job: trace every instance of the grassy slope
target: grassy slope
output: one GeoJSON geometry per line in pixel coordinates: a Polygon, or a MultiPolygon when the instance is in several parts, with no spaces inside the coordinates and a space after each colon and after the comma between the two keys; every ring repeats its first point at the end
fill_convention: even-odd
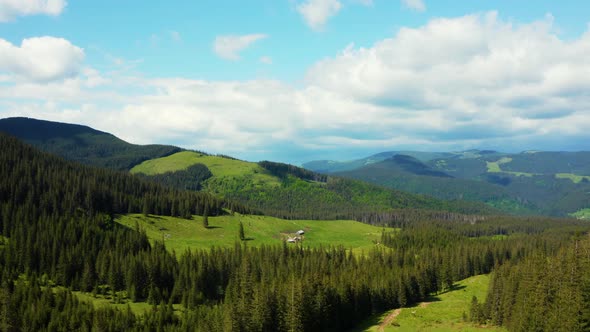
{"type": "Polygon", "coordinates": [[[574,213],[572,213],[569,215],[578,219],[586,220],[590,220],[590,208],[584,208],[586,209],[582,209],[574,213]]]}
{"type": "Polygon", "coordinates": [[[143,173],[147,175],[152,175],[181,170],[185,170],[190,166],[199,163],[204,164],[210,170],[214,177],[220,178],[231,177],[251,177],[254,182],[262,184],[279,185],[280,183],[277,178],[271,175],[265,170],[257,164],[248,162],[215,156],[204,155],[200,153],[189,151],[182,151],[166,157],[146,161],[138,165],[131,169],[131,173],[143,173]]]}
{"type": "Polygon", "coordinates": [[[537,174],[522,172],[506,171],[502,170],[501,165],[504,164],[510,163],[513,159],[508,157],[504,157],[495,162],[486,162],[487,167],[487,171],[490,173],[505,173],[517,176],[522,176],[531,177],[537,174]]]}
{"type": "MultiPolygon", "coordinates": [[[[399,326],[388,325],[382,331],[506,331],[504,328],[487,326],[483,328],[470,323],[463,322],[463,313],[469,313],[472,296],[476,296],[481,304],[485,299],[489,283],[489,275],[479,275],[456,283],[454,290],[432,297],[427,305],[401,309],[400,314],[392,321],[399,326]]],[[[381,323],[392,311],[390,311],[374,317],[354,331],[380,331],[379,326],[381,323]]]]}
{"type": "Polygon", "coordinates": [[[264,216],[237,215],[229,216],[209,217],[209,224],[210,228],[206,229],[202,226],[202,217],[193,215],[193,220],[159,216],[144,216],[140,214],[120,216],[116,219],[119,223],[132,228],[137,224],[144,229],[148,237],[153,240],[164,240],[168,249],[181,253],[187,248],[196,249],[207,249],[213,246],[232,247],[239,239],[239,222],[243,222],[248,245],[280,245],[284,236],[302,229],[306,232],[303,245],[313,247],[332,245],[341,245],[359,252],[363,250],[367,251],[374,246],[373,241],[379,241],[383,228],[373,226],[354,221],[346,220],[323,221],[297,220],[287,220],[264,216]]]}
{"type": "Polygon", "coordinates": [[[337,219],[351,215],[353,211],[359,213],[370,211],[384,211],[394,208],[412,208],[436,210],[448,210],[456,212],[490,213],[491,209],[480,203],[444,202],[428,197],[392,190],[358,181],[339,179],[333,179],[326,184],[299,179],[293,176],[283,179],[272,175],[259,164],[220,157],[203,155],[199,153],[185,151],[165,157],[143,162],[132,169],[132,173],[156,174],[185,169],[196,163],[205,164],[214,176],[203,182],[203,191],[234,200],[270,215],[289,218],[318,219],[337,219]]]}
{"type": "Polygon", "coordinates": [[[574,183],[579,183],[585,179],[589,181],[590,181],[590,176],[579,175],[570,173],[558,173],[554,176],[558,179],[568,179],[572,181],[574,183]]]}

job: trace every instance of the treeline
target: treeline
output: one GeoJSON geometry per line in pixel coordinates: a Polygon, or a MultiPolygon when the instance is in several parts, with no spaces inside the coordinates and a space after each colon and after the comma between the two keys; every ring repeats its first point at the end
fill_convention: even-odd
{"type": "Polygon", "coordinates": [[[327,182],[328,175],[322,174],[307,170],[303,168],[288,164],[268,161],[262,161],[258,163],[258,164],[267,170],[272,174],[282,179],[286,178],[289,174],[303,180],[317,181],[320,182],[327,182]]]}
{"type": "Polygon", "coordinates": [[[486,302],[474,298],[472,303],[471,320],[480,323],[488,321],[496,325],[503,325],[512,331],[588,331],[590,326],[590,239],[587,234],[580,234],[558,251],[549,252],[539,251],[532,253],[524,260],[516,262],[511,262],[497,268],[493,275],[487,297],[486,302]]]}
{"type": "Polygon", "coordinates": [[[217,179],[210,179],[206,185],[209,190],[260,211],[267,215],[288,219],[314,219],[318,220],[335,219],[351,219],[374,224],[386,225],[394,220],[398,214],[399,210],[406,209],[438,211],[447,211],[454,214],[468,214],[485,215],[497,213],[495,209],[480,203],[461,201],[443,201],[431,197],[407,193],[389,189],[365,183],[361,181],[329,176],[325,183],[309,182],[293,176],[288,176],[281,181],[281,186],[262,186],[254,184],[247,178],[217,179]]]}
{"type": "Polygon", "coordinates": [[[212,175],[209,169],[204,165],[199,163],[189,166],[186,170],[182,170],[160,174],[150,175],[146,175],[142,173],[137,173],[136,176],[143,178],[147,180],[156,182],[169,187],[184,190],[198,191],[202,189],[202,185],[205,180],[209,179],[212,175]]]}
{"type": "Polygon", "coordinates": [[[4,132],[17,137],[31,144],[44,151],[61,156],[66,159],[97,167],[103,167],[123,171],[127,171],[136,165],[146,160],[167,156],[183,150],[177,147],[166,145],[137,145],[128,143],[110,134],[96,130],[86,126],[26,118],[8,118],[0,120],[0,132],[4,132]]]}
{"type": "Polygon", "coordinates": [[[0,145],[2,149],[0,156],[0,203],[9,202],[17,206],[26,205],[32,208],[37,215],[72,215],[76,212],[82,211],[91,216],[101,212],[110,215],[118,213],[138,213],[188,217],[194,214],[202,214],[207,207],[209,215],[222,214],[225,207],[241,213],[253,212],[242,205],[219,199],[209,194],[189,191],[181,191],[146,181],[125,173],[79,165],[41,152],[9,136],[0,135],[0,145]]]}
{"type": "Polygon", "coordinates": [[[574,222],[547,219],[539,223],[519,219],[514,228],[510,228],[510,219],[505,220],[505,228],[515,233],[500,241],[488,236],[467,236],[490,233],[488,222],[425,220],[409,223],[397,234],[383,233],[381,244],[363,255],[354,255],[344,248],[310,248],[281,246],[254,248],[238,244],[233,248],[190,251],[178,255],[171,253],[158,241],[152,246],[139,226],[134,230],[115,223],[111,214],[127,210],[155,213],[183,211],[182,202],[187,202],[196,209],[209,209],[211,214],[220,213],[227,203],[204,194],[177,191],[143,181],[130,175],[80,166],[43,154],[9,137],[0,136],[0,259],[0,326],[7,331],[36,330],[221,331],[338,331],[350,329],[377,312],[421,302],[429,294],[451,289],[455,281],[499,267],[523,264],[536,255],[554,258],[576,232],[586,231],[588,227],[574,222]],[[154,306],[144,314],[137,316],[129,310],[99,309],[78,300],[72,291],[80,291],[108,297],[114,302],[133,301],[148,302],[154,306]]]}

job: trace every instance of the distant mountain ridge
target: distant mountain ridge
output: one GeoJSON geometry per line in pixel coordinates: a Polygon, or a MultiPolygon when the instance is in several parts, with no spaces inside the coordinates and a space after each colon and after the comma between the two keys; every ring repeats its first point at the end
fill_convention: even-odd
{"type": "Polygon", "coordinates": [[[134,166],[146,160],[166,156],[181,151],[179,147],[164,145],[137,145],[128,143],[110,134],[82,125],[55,122],[21,117],[0,119],[0,131],[16,137],[47,152],[59,155],[67,159],[89,165],[120,170],[129,170],[134,166]]]}
{"type": "Polygon", "coordinates": [[[437,152],[433,153],[413,152],[384,152],[350,162],[314,161],[303,164],[309,169],[320,172],[358,179],[396,189],[415,193],[431,195],[443,199],[465,199],[473,201],[479,201],[511,213],[541,213],[551,215],[568,215],[590,207],[590,152],[562,152],[528,151],[513,154],[487,150],[468,150],[460,152],[437,152]]]}
{"type": "MultiPolygon", "coordinates": [[[[432,197],[408,193],[356,180],[318,174],[295,166],[271,162],[250,163],[225,156],[214,156],[195,151],[187,151],[176,147],[159,145],[140,146],[125,142],[112,135],[83,126],[23,118],[0,119],[0,131],[5,131],[47,152],[90,165],[131,171],[146,179],[181,189],[201,191],[221,197],[269,215],[289,219],[354,219],[369,222],[376,219],[393,218],[399,209],[406,211],[419,210],[422,215],[438,211],[465,214],[496,214],[500,212],[481,203],[456,200],[446,201],[432,197]]],[[[412,159],[407,159],[406,166],[417,162],[412,159]]],[[[437,172],[430,169],[422,169],[427,172],[437,172]]]]}

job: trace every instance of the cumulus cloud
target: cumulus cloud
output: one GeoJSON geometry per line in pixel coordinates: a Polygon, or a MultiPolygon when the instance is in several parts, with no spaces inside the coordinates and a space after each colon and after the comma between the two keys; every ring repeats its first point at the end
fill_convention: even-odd
{"type": "Polygon", "coordinates": [[[0,22],[4,22],[11,21],[20,16],[39,15],[41,14],[46,15],[56,16],[60,14],[68,3],[64,0],[0,0],[0,22]]]}
{"type": "Polygon", "coordinates": [[[402,4],[406,7],[413,10],[422,12],[426,10],[426,6],[423,1],[424,0],[402,0],[402,4]]]}
{"type": "Polygon", "coordinates": [[[47,37],[24,38],[20,46],[14,45],[4,39],[0,39],[0,72],[5,72],[15,76],[20,79],[36,81],[48,81],[60,79],[77,75],[81,68],[85,55],[83,50],[63,38],[47,37]]]}
{"type": "Polygon", "coordinates": [[[240,59],[239,53],[257,41],[264,39],[268,37],[266,34],[249,34],[247,35],[233,35],[217,36],[215,40],[213,48],[216,54],[220,57],[229,60],[235,61],[240,59]]]}
{"type": "Polygon", "coordinates": [[[297,162],[320,158],[358,157],[373,152],[398,149],[457,150],[470,148],[517,149],[586,149],[590,136],[590,59],[590,31],[576,38],[565,40],[556,35],[552,17],[524,24],[503,21],[492,12],[455,18],[439,18],[417,28],[402,28],[394,35],[365,48],[352,45],[310,68],[302,85],[296,87],[274,80],[230,81],[222,82],[172,78],[151,79],[127,77],[115,79],[93,71],[85,71],[76,77],[44,84],[33,82],[7,84],[5,76],[0,95],[0,115],[24,115],[63,120],[68,116],[75,120],[113,133],[134,143],[170,143],[217,153],[224,153],[251,160],[268,159],[297,162]]]}
{"type": "Polygon", "coordinates": [[[305,21],[308,26],[315,30],[321,30],[329,18],[333,16],[338,13],[342,6],[338,0],[307,0],[297,5],[297,10],[303,17],[305,21]]]}
{"type": "Polygon", "coordinates": [[[584,93],[590,86],[590,63],[583,54],[590,51],[590,32],[573,41],[562,41],[553,31],[553,22],[551,17],[530,24],[516,25],[499,20],[494,12],[481,15],[472,15],[451,19],[437,19],[417,29],[402,28],[393,38],[380,41],[370,48],[356,48],[351,45],[334,58],[322,61],[309,71],[307,78],[308,84],[344,95],[351,96],[368,104],[385,108],[389,113],[387,118],[395,118],[401,115],[416,119],[427,113],[421,124],[428,130],[423,131],[413,126],[408,128],[417,136],[450,141],[461,137],[473,140],[495,139],[499,137],[523,132],[539,134],[558,119],[573,119],[575,114],[588,114],[583,105],[588,105],[589,97],[584,93]]]}

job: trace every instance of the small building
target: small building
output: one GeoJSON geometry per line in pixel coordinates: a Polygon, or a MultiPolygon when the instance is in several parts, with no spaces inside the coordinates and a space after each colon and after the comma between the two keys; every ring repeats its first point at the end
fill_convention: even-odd
{"type": "Polygon", "coordinates": [[[296,238],[292,238],[290,236],[287,240],[288,243],[295,243],[297,241],[296,238]]]}
{"type": "Polygon", "coordinates": [[[298,234],[296,235],[301,235],[305,234],[304,230],[300,230],[296,232],[298,234]]]}

